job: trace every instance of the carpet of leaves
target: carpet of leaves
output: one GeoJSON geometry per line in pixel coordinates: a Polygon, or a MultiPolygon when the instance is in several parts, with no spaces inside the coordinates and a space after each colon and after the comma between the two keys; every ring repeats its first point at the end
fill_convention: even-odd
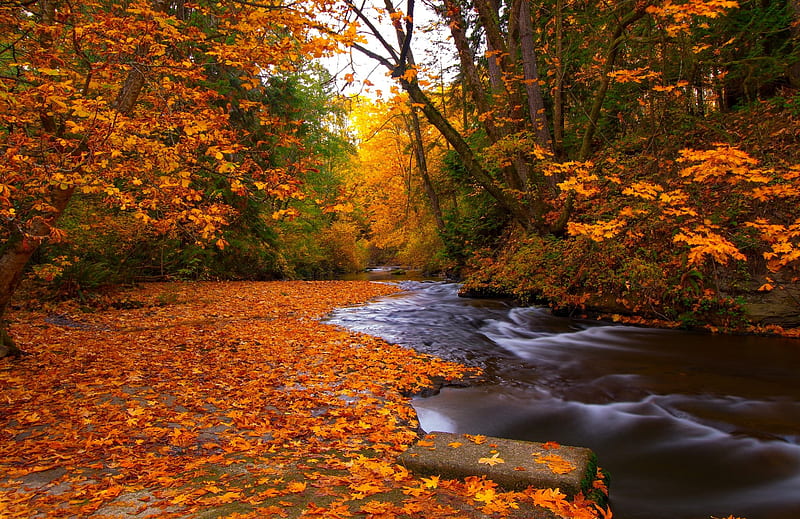
{"type": "Polygon", "coordinates": [[[102,308],[84,309],[74,302],[51,304],[37,310],[17,310],[10,315],[11,332],[27,354],[18,360],[0,359],[0,516],[5,518],[66,517],[310,517],[425,518],[552,517],[597,518],[607,514],[588,501],[569,502],[553,488],[504,493],[492,482],[478,477],[452,481],[416,477],[395,462],[398,454],[417,438],[417,424],[408,396],[430,385],[432,377],[451,380],[465,375],[465,368],[320,322],[322,317],[336,307],[357,304],[398,289],[385,283],[331,282],[207,283],[152,284],[118,294],[102,308]]]}

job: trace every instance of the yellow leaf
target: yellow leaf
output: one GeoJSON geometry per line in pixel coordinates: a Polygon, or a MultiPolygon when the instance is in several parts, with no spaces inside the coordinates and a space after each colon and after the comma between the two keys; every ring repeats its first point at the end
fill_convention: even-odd
{"type": "Polygon", "coordinates": [[[551,471],[557,474],[565,474],[571,472],[577,468],[575,465],[556,454],[540,455],[542,454],[535,454],[535,462],[542,464],[546,464],[551,471]]]}
{"type": "Polygon", "coordinates": [[[476,444],[482,444],[486,442],[487,438],[486,436],[482,435],[473,435],[465,434],[466,437],[472,442],[476,444]]]}
{"type": "Polygon", "coordinates": [[[492,466],[498,464],[506,462],[501,458],[499,458],[499,453],[495,453],[494,455],[488,458],[485,457],[478,460],[478,464],[486,464],[492,466]]]}
{"type": "Polygon", "coordinates": [[[428,488],[434,489],[438,487],[440,478],[439,476],[433,476],[430,478],[421,478],[423,482],[425,487],[428,488]]]}
{"type": "Polygon", "coordinates": [[[496,493],[494,489],[490,488],[477,492],[474,497],[475,500],[486,503],[491,503],[496,497],[496,493]]]}

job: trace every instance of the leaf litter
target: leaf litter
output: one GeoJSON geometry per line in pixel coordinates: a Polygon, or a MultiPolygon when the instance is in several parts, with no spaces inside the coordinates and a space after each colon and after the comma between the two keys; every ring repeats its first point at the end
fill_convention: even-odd
{"type": "Polygon", "coordinates": [[[44,310],[17,310],[11,316],[11,331],[28,354],[20,360],[0,359],[0,516],[9,518],[68,517],[366,517],[370,518],[601,517],[607,513],[586,499],[566,500],[556,491],[503,492],[482,476],[460,481],[416,478],[395,460],[417,437],[418,423],[408,396],[431,385],[431,378],[451,380],[467,376],[467,368],[320,322],[335,307],[358,304],[399,290],[396,286],[373,282],[274,282],[166,283],[148,284],[124,294],[123,303],[88,312],[69,301],[44,310]]]}

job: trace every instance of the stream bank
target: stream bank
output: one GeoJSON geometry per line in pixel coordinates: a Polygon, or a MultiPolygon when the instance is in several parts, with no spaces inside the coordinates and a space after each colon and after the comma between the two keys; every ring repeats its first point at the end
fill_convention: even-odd
{"type": "Polygon", "coordinates": [[[464,270],[463,294],[475,297],[509,297],[524,305],[536,304],[550,307],[556,315],[596,318],[641,325],[732,333],[749,333],[800,337],[800,286],[792,269],[777,273],[766,272],[763,262],[756,265],[741,264],[715,265],[710,270],[684,266],[667,252],[659,253],[642,249],[633,250],[623,244],[608,240],[599,243],[583,238],[557,239],[552,237],[524,236],[517,231],[508,231],[501,248],[475,253],[464,270]]]}

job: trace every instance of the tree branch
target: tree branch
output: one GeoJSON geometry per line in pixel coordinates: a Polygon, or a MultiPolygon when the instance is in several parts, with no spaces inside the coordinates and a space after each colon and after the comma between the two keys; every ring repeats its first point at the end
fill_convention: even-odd
{"type": "MultiPolygon", "coordinates": [[[[356,15],[370,30],[372,34],[381,44],[394,60],[399,63],[399,57],[396,50],[385,40],[376,26],[372,22],[363,12],[360,8],[356,7],[351,0],[346,0],[346,4],[356,15]]],[[[367,49],[361,48],[362,52],[367,49]]]]}
{"type": "Polygon", "coordinates": [[[404,69],[406,61],[408,58],[410,50],[410,44],[413,32],[413,22],[414,0],[408,0],[407,4],[408,6],[406,16],[406,27],[405,34],[403,39],[401,52],[398,64],[399,69],[404,69]]]}

